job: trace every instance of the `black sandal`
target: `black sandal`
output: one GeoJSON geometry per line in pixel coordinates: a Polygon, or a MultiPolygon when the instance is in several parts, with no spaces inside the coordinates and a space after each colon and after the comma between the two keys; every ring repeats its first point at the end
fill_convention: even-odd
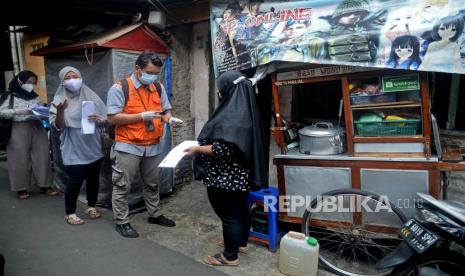
{"type": "Polygon", "coordinates": [[[17,198],[22,200],[30,198],[30,193],[28,191],[24,190],[25,191],[18,191],[17,194],[17,198]]]}
{"type": "Polygon", "coordinates": [[[218,254],[212,256],[208,255],[209,256],[204,257],[203,261],[207,264],[214,266],[238,266],[240,262],[238,257],[237,259],[233,261],[229,261],[224,257],[222,253],[218,253],[218,254]]]}

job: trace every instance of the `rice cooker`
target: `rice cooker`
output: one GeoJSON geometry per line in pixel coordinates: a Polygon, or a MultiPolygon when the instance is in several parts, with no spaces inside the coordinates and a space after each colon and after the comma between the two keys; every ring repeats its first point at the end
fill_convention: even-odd
{"type": "Polygon", "coordinates": [[[311,155],[333,155],[343,153],[345,150],[345,129],[338,127],[333,127],[333,124],[328,122],[319,122],[309,126],[305,127],[299,130],[300,146],[299,151],[304,154],[311,155]]]}

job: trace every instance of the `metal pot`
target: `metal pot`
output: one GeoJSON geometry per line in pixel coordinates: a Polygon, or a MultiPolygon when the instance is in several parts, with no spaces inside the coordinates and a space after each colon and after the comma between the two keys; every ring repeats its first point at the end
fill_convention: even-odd
{"type": "Polygon", "coordinates": [[[345,130],[341,128],[334,128],[332,123],[324,122],[319,122],[309,126],[305,127],[299,130],[300,144],[300,152],[305,154],[320,155],[331,155],[343,153],[345,150],[345,130]]]}

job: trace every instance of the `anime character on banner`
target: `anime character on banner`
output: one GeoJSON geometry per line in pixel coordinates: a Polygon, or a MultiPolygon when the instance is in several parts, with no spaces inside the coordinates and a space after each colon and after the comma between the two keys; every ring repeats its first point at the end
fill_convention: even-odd
{"type": "Polygon", "coordinates": [[[238,65],[237,58],[237,51],[235,45],[234,37],[236,32],[235,27],[238,26],[238,20],[237,18],[242,10],[242,8],[237,3],[231,3],[233,4],[228,4],[222,14],[217,17],[218,32],[214,44],[214,56],[218,64],[222,64],[223,70],[227,70],[236,69],[238,65]]]}
{"type": "Polygon", "coordinates": [[[421,37],[421,47],[420,56],[423,58],[425,55],[429,44],[434,40],[432,36],[432,30],[434,26],[435,22],[441,18],[445,17],[451,14],[451,10],[449,4],[449,0],[424,0],[417,6],[415,10],[417,11],[414,17],[413,28],[415,31],[414,35],[421,37]]]}
{"type": "Polygon", "coordinates": [[[259,64],[264,64],[274,60],[283,60],[293,62],[306,62],[319,63],[321,59],[326,59],[325,40],[319,37],[317,29],[322,30],[320,29],[330,28],[323,25],[318,25],[308,20],[289,20],[284,22],[279,23],[275,28],[269,39],[272,45],[263,44],[265,47],[258,46],[258,50],[257,59],[259,64]]]}
{"type": "Polygon", "coordinates": [[[379,32],[386,20],[387,10],[383,9],[373,12],[370,9],[371,0],[342,0],[334,11],[331,17],[326,17],[332,26],[327,36],[327,43],[329,59],[334,62],[359,62],[370,63],[376,60],[379,32]]]}
{"type": "Polygon", "coordinates": [[[392,43],[391,50],[389,58],[387,62],[387,66],[394,68],[404,69],[417,70],[422,62],[419,55],[420,51],[420,43],[417,37],[409,35],[403,35],[396,37],[392,43]]]}
{"type": "Polygon", "coordinates": [[[262,24],[257,24],[254,19],[259,15],[264,13],[259,10],[264,0],[249,0],[245,6],[244,12],[239,16],[239,22],[240,26],[235,35],[234,39],[235,43],[235,47],[237,51],[237,55],[238,63],[246,68],[256,66],[251,57],[252,44],[256,38],[260,35],[264,28],[262,24]]]}
{"type": "Polygon", "coordinates": [[[430,68],[440,71],[450,71],[451,69],[456,72],[465,72],[461,62],[460,47],[458,41],[464,30],[464,20],[462,14],[452,16],[448,16],[436,21],[432,31],[432,36],[433,42],[429,43],[422,65],[420,66],[420,70],[427,70],[430,68]]]}
{"type": "Polygon", "coordinates": [[[411,35],[412,24],[414,17],[416,11],[409,7],[401,8],[395,9],[395,12],[389,12],[386,23],[381,31],[380,38],[380,45],[378,55],[378,65],[388,64],[392,65],[392,57],[391,45],[396,38],[402,36],[411,35]]]}
{"type": "MultiPolygon", "coordinates": [[[[424,0],[420,1],[410,0],[410,2],[397,3],[397,5],[390,8],[386,23],[381,32],[379,58],[378,63],[393,66],[393,54],[395,54],[391,46],[397,38],[402,37],[405,39],[409,36],[416,37],[420,44],[419,58],[423,58],[430,42],[432,42],[431,34],[435,21],[442,17],[447,16],[449,9],[448,0],[424,0]]],[[[404,42],[414,46],[412,37],[409,37],[408,41],[401,39],[397,40],[395,47],[399,47],[399,42],[404,42]]],[[[400,67],[406,69],[418,69],[415,62],[412,68],[408,68],[400,67]]]]}
{"type": "Polygon", "coordinates": [[[415,17],[419,24],[428,24],[429,26],[433,26],[435,22],[438,18],[441,18],[446,16],[450,13],[449,0],[424,0],[419,2],[421,3],[413,10],[417,11],[415,17]]]}

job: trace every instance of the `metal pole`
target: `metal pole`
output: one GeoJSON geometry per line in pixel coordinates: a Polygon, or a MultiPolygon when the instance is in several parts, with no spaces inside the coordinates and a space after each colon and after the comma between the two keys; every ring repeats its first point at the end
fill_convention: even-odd
{"type": "Polygon", "coordinates": [[[10,34],[10,42],[11,46],[12,58],[14,69],[14,73],[15,75],[19,73],[19,68],[17,52],[16,38],[15,34],[15,30],[13,26],[9,26],[10,34]]]}
{"type": "Polygon", "coordinates": [[[23,43],[24,39],[24,35],[22,32],[18,33],[16,31],[21,27],[16,26],[15,28],[16,42],[16,47],[18,55],[18,57],[19,71],[24,70],[25,66],[24,50],[23,43]]]}

